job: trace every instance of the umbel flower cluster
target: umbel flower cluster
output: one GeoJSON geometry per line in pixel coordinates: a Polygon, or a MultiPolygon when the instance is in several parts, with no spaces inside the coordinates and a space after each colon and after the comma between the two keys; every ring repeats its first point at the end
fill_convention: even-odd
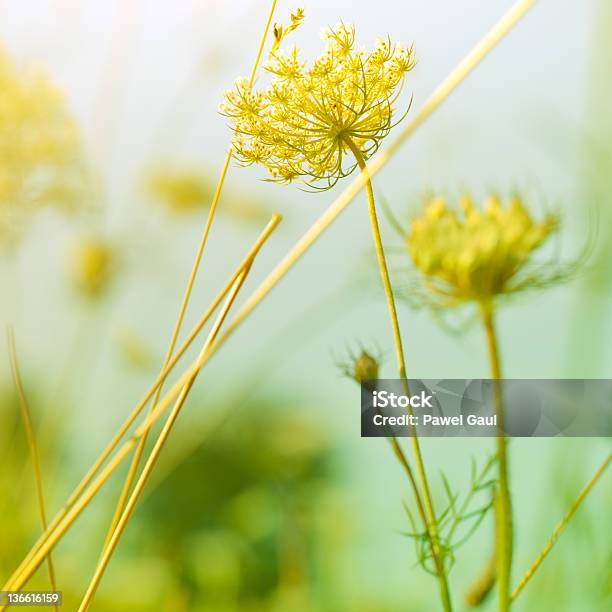
{"type": "MultiPolygon", "coordinates": [[[[235,133],[234,156],[245,165],[260,164],[266,168],[274,181],[287,183],[299,178],[310,187],[317,189],[329,189],[341,178],[351,173],[357,165],[350,149],[357,148],[365,161],[378,149],[381,141],[397,122],[394,118],[395,105],[402,90],[406,73],[414,67],[412,49],[380,39],[369,54],[356,46],[354,25],[341,24],[322,32],[326,45],[322,54],[309,67],[301,58],[300,50],[294,45],[285,50],[275,45],[264,68],[271,80],[265,89],[251,90],[246,79],[239,79],[234,90],[227,92],[220,111],[228,117],[235,133]]],[[[292,23],[288,30],[294,29],[302,17],[300,13],[292,16],[292,23]]],[[[275,34],[285,35],[281,29],[275,29],[275,34]]]]}
{"type": "Polygon", "coordinates": [[[17,226],[23,223],[25,217],[38,207],[50,203],[67,203],[70,195],[69,183],[73,182],[74,163],[79,151],[77,129],[66,109],[60,94],[43,74],[36,72],[21,73],[0,46],[0,242],[12,237],[17,226]]]}
{"type": "Polygon", "coordinates": [[[426,286],[443,305],[451,306],[470,301],[486,301],[496,296],[543,284],[554,276],[542,274],[530,265],[531,254],[541,246],[558,226],[556,216],[548,215],[538,222],[533,220],[519,197],[511,197],[504,208],[498,197],[488,197],[482,210],[477,209],[469,197],[465,196],[460,200],[461,212],[448,208],[443,197],[434,197],[426,203],[423,214],[413,220],[407,238],[408,249],[413,262],[422,274],[426,286]]]}

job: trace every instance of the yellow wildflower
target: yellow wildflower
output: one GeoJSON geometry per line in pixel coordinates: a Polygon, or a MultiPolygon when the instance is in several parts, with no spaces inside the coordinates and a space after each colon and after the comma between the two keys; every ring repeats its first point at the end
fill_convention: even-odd
{"type": "Polygon", "coordinates": [[[362,350],[358,358],[354,360],[353,369],[353,378],[360,384],[365,381],[369,381],[376,380],[378,377],[379,365],[378,360],[371,355],[367,351],[362,350]]]}
{"type": "Polygon", "coordinates": [[[76,182],[75,162],[79,157],[79,150],[77,129],[66,108],[60,93],[43,74],[36,72],[21,73],[0,46],[0,242],[14,238],[31,213],[46,204],[71,204],[71,183],[76,182]]]}
{"type": "MultiPolygon", "coordinates": [[[[228,117],[234,132],[234,156],[245,165],[257,163],[265,167],[271,175],[271,180],[286,183],[300,178],[309,186],[319,189],[327,189],[356,168],[357,164],[350,153],[355,146],[365,161],[380,147],[380,142],[402,117],[394,121],[395,104],[401,92],[406,73],[414,67],[412,49],[380,39],[369,54],[356,46],[354,25],[341,24],[323,32],[326,48],[310,67],[300,58],[300,51],[295,45],[281,50],[278,44],[288,31],[275,28],[275,45],[264,68],[271,80],[265,89],[250,91],[247,79],[238,79],[235,90],[227,92],[220,111],[228,117]]],[[[293,30],[302,19],[292,17],[293,30]]]]}
{"type": "Polygon", "coordinates": [[[147,180],[147,191],[171,212],[180,214],[189,213],[207,206],[212,198],[214,190],[207,179],[194,171],[171,168],[160,168],[150,174],[147,180]]]}
{"type": "Polygon", "coordinates": [[[446,305],[454,305],[469,301],[486,301],[498,295],[512,293],[527,287],[539,284],[547,279],[529,273],[530,257],[557,228],[557,218],[549,214],[541,221],[537,222],[532,219],[520,198],[511,197],[505,208],[497,197],[488,197],[483,210],[477,209],[469,197],[463,197],[460,202],[462,213],[449,209],[444,198],[434,197],[426,203],[424,213],[413,220],[407,239],[408,250],[413,261],[422,274],[427,287],[446,305]]]}
{"type": "Polygon", "coordinates": [[[70,257],[70,274],[75,287],[86,297],[90,299],[97,299],[103,296],[109,287],[114,275],[116,259],[112,247],[105,241],[96,237],[86,237],[76,244],[70,257]]]}
{"type": "MultiPolygon", "coordinates": [[[[213,185],[205,173],[187,167],[183,168],[161,167],[149,174],[146,184],[146,191],[170,213],[177,216],[184,216],[209,207],[213,198],[214,189],[213,185]]],[[[219,212],[224,214],[234,219],[249,223],[260,223],[268,220],[271,212],[255,201],[238,193],[224,200],[219,212]]]]}

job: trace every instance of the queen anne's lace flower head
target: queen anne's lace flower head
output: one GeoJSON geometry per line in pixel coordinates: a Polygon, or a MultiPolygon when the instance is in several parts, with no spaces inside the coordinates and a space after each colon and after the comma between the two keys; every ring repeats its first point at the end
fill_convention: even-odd
{"type": "Polygon", "coordinates": [[[235,89],[226,93],[221,112],[228,117],[234,132],[234,155],[243,165],[260,164],[269,171],[271,180],[288,183],[298,178],[316,189],[327,189],[354,170],[356,165],[347,142],[352,141],[366,160],[372,155],[397,121],[394,117],[395,105],[402,90],[406,73],[414,67],[412,49],[380,39],[372,52],[368,52],[356,46],[354,26],[342,24],[324,31],[325,50],[310,66],[302,60],[300,51],[295,45],[285,49],[278,48],[280,39],[297,26],[295,13],[288,30],[275,29],[275,44],[264,69],[271,78],[267,88],[251,90],[246,79],[237,80],[235,89]]]}
{"type": "Polygon", "coordinates": [[[497,197],[488,198],[482,210],[477,209],[470,198],[466,196],[461,199],[461,213],[448,208],[444,199],[440,197],[431,198],[426,204],[423,214],[413,220],[407,238],[408,251],[414,263],[421,273],[426,286],[443,305],[455,305],[470,301],[487,301],[498,295],[513,293],[526,288],[539,285],[560,276],[560,269],[552,272],[540,273],[531,266],[530,259],[534,251],[540,247],[555,230],[558,224],[555,216],[547,215],[539,222],[532,219],[520,198],[516,197],[510,198],[505,208],[497,197]]]}

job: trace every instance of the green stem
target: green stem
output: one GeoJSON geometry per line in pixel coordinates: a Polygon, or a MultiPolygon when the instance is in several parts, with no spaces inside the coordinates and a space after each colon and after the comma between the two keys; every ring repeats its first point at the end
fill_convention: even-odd
{"type": "MultiPolygon", "coordinates": [[[[379,270],[386,298],[393,335],[399,376],[403,382],[407,395],[409,393],[403,349],[396,307],[381,236],[379,226],[373,190],[369,172],[364,158],[360,150],[350,137],[345,136],[344,140],[352,152],[362,172],[367,200],[370,221],[379,270]]],[[[443,608],[447,612],[452,612],[452,607],[443,554],[441,550],[436,518],[416,430],[412,427],[411,440],[426,514],[425,523],[438,578],[443,608]]],[[[419,491],[415,489],[415,494],[420,501],[419,491]]]]}
{"type": "Polygon", "coordinates": [[[501,377],[501,369],[491,301],[487,300],[480,303],[481,316],[485,330],[492,377],[494,381],[495,405],[498,433],[497,437],[498,481],[498,493],[496,497],[496,546],[497,568],[498,598],[498,612],[508,612],[510,605],[510,584],[513,540],[512,509],[509,488],[506,440],[504,430],[504,419],[500,381],[501,377]]]}
{"type": "Polygon", "coordinates": [[[612,459],[612,453],[608,455],[596,472],[581,491],[557,526],[543,548],[517,585],[512,593],[511,599],[514,600],[534,574],[553,547],[586,497],[605,472],[609,465],[612,459]]]}
{"type": "MultiPolygon", "coordinates": [[[[10,363],[22,418],[23,419],[26,436],[33,472],[40,519],[43,531],[47,529],[47,521],[39,453],[36,437],[30,411],[24,390],[17,358],[15,339],[13,328],[9,326],[7,330],[10,363]]],[[[51,553],[48,553],[47,560],[48,572],[51,590],[57,591],[54,565],[51,553]]],[[[53,609],[58,612],[58,607],[54,604],[53,609]]]]}

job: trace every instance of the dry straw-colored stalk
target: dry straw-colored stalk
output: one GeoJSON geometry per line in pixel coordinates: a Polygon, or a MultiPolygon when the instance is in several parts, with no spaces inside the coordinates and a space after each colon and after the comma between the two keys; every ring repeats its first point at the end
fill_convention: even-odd
{"type": "MultiPolygon", "coordinates": [[[[230,145],[225,157],[196,254],[184,293],[165,358],[162,367],[162,371],[171,360],[182,325],[186,311],[201,262],[209,234],[221,195],[227,173],[232,156],[233,149],[230,145]]],[[[104,549],[108,546],[113,533],[121,517],[138,469],[139,464],[147,439],[146,433],[140,441],[135,452],[119,497],[113,518],[107,534],[104,549]]],[[[269,10],[248,83],[252,87],[262,55],[276,6],[278,0],[273,0],[269,10]]],[[[162,383],[157,388],[150,407],[149,413],[155,408],[161,394],[162,383]]]]}
{"type": "Polygon", "coordinates": [[[81,512],[122,461],[126,455],[136,444],[143,433],[147,432],[179,390],[180,384],[186,382],[188,376],[184,374],[164,398],[165,403],[161,410],[157,409],[153,418],[149,417],[137,430],[105,467],[98,479],[93,479],[120,442],[153,394],[158,385],[162,383],[188,348],[244,270],[253,260],[265,242],[281,221],[280,215],[274,215],[257,240],[213,301],[170,362],[134,409],[71,495],[64,506],[51,522],[49,526],[34,545],[6,584],[3,590],[17,590],[27,581],[40,562],[40,550],[49,546],[50,551],[81,512]]]}
{"type": "MultiPolygon", "coordinates": [[[[83,599],[77,612],[84,612],[88,610],[112,555],[140,497],[142,492],[168,438],[174,424],[196,378],[196,373],[185,384],[158,437],[123,511],[91,579],[83,599]]],[[[229,294],[224,305],[213,326],[205,342],[200,354],[201,355],[207,350],[217,336],[222,325],[250,270],[251,264],[249,263],[240,274],[229,294]]]]}
{"type": "MultiPolygon", "coordinates": [[[[133,435],[117,452],[96,479],[92,482],[93,477],[105,460],[101,461],[96,469],[88,473],[90,488],[82,487],[79,494],[71,497],[69,508],[55,524],[54,529],[50,527],[36,544],[11,578],[5,589],[17,589],[22,587],[49,552],[121,462],[136,444],[140,436],[147,431],[168,407],[172,400],[180,391],[189,378],[199,371],[240,325],[356,196],[364,185],[364,178],[359,174],[295,245],[287,255],[258,287],[231,322],[225,331],[185,372],[133,435]]],[[[370,176],[376,174],[399,148],[434,112],[520,20],[536,0],[519,0],[436,89],[417,114],[388,146],[375,157],[369,167],[370,176]]],[[[124,435],[125,430],[119,437],[113,449],[124,435]]],[[[167,372],[158,378],[164,379],[167,372]]]]}
{"type": "Polygon", "coordinates": [[[612,454],[609,454],[595,473],[583,488],[554,530],[549,539],[530,567],[523,576],[511,594],[511,601],[514,601],[550,552],[560,536],[586,497],[603,475],[608,467],[612,458],[612,454]]]}
{"type": "MultiPolygon", "coordinates": [[[[125,435],[154,393],[158,386],[162,384],[212,315],[227,293],[243,268],[259,249],[279,222],[281,217],[275,216],[272,221],[264,231],[230,278],[207,309],[168,364],[148,390],[126,419],[112,439],[71,494],[61,510],[51,522],[47,531],[54,529],[75,503],[125,435]]],[[[7,586],[11,584],[14,578],[24,566],[32,557],[44,538],[44,533],[33,547],[20,566],[7,582],[7,586]]]]}
{"type": "MultiPolygon", "coordinates": [[[[27,443],[34,476],[36,494],[41,524],[43,531],[47,529],[47,522],[41,469],[38,446],[31,416],[21,377],[17,356],[15,337],[13,327],[7,327],[7,335],[10,364],[26,436],[27,443]]],[[[51,554],[46,557],[51,591],[57,591],[54,565],[51,554]]],[[[53,609],[58,610],[55,604],[53,609]]]]}

